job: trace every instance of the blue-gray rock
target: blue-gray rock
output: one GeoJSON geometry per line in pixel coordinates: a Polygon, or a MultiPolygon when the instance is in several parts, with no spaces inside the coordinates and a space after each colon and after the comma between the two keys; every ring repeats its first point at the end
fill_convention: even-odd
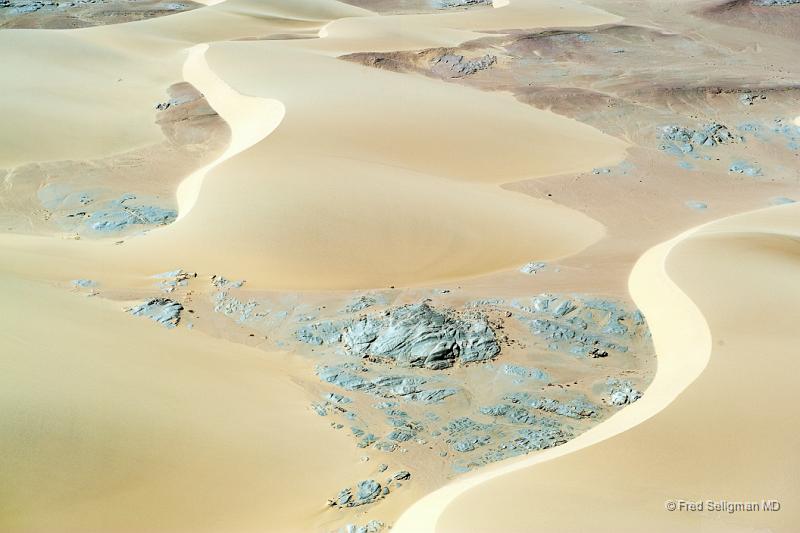
{"type": "Polygon", "coordinates": [[[392,477],[393,478],[391,479],[403,481],[401,480],[407,480],[411,478],[411,473],[407,471],[403,470],[395,473],[392,477]]]}
{"type": "Polygon", "coordinates": [[[630,381],[613,378],[608,378],[607,382],[606,382],[609,394],[609,402],[613,405],[620,406],[633,403],[642,397],[642,393],[633,387],[630,381]]]}
{"type": "Polygon", "coordinates": [[[177,326],[180,321],[183,308],[182,304],[166,298],[154,298],[135,307],[129,310],[132,315],[146,317],[159,323],[168,328],[173,328],[177,326]]]}
{"type": "Polygon", "coordinates": [[[315,345],[332,344],[340,342],[342,335],[340,327],[337,323],[328,321],[306,325],[298,329],[295,333],[296,338],[302,342],[315,345]]]}
{"type": "Polygon", "coordinates": [[[729,168],[729,172],[744,174],[753,177],[762,176],[762,170],[761,168],[751,164],[744,161],[736,161],[731,164],[729,168]]]}
{"type": "Polygon", "coordinates": [[[696,210],[704,210],[708,207],[706,203],[698,201],[691,200],[686,202],[685,201],[685,205],[690,208],[696,210]]]}
{"type": "Polygon", "coordinates": [[[358,483],[356,487],[356,505],[360,505],[373,502],[380,494],[381,490],[381,485],[377,482],[373,480],[365,480],[358,483]]]}
{"type": "Polygon", "coordinates": [[[542,262],[529,262],[520,268],[520,272],[526,274],[530,275],[534,275],[538,272],[546,268],[546,263],[542,262]]]}
{"type": "Polygon", "coordinates": [[[773,205],[783,205],[795,203],[796,201],[790,198],[784,197],[774,197],[770,199],[770,204],[773,205]]]}
{"type": "Polygon", "coordinates": [[[361,356],[367,355],[380,361],[388,361],[403,366],[417,366],[432,369],[440,369],[452,366],[456,360],[467,363],[492,359],[500,350],[494,332],[484,317],[477,314],[457,318],[453,313],[437,311],[424,302],[400,307],[379,316],[364,316],[344,328],[342,338],[346,351],[352,355],[361,356]]]}
{"type": "Polygon", "coordinates": [[[444,54],[436,59],[433,63],[433,67],[443,67],[451,71],[454,77],[460,77],[472,75],[479,71],[490,68],[497,60],[496,56],[487,54],[480,58],[468,59],[462,55],[454,54],[444,54]]]}

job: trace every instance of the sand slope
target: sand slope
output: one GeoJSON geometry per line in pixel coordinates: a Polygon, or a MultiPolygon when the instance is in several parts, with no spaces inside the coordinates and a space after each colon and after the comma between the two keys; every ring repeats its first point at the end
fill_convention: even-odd
{"type": "Polygon", "coordinates": [[[120,312],[120,304],[20,280],[4,271],[10,256],[4,256],[0,337],[0,403],[4,415],[0,421],[0,453],[4,483],[0,489],[0,529],[7,531],[196,531],[254,531],[310,528],[328,496],[342,480],[358,475],[358,451],[343,434],[330,431],[307,406],[306,393],[287,376],[310,373],[308,363],[282,353],[267,353],[205,336],[185,329],[170,331],[120,312]],[[297,464],[315,475],[297,475],[297,464]]]}
{"type": "MultiPolygon", "coordinates": [[[[707,368],[693,384],[665,409],[629,431],[579,451],[527,468],[509,469],[509,473],[495,478],[488,472],[473,489],[443,497],[426,507],[423,500],[400,520],[397,530],[406,531],[527,531],[534,525],[545,530],[673,531],[677,530],[742,531],[769,528],[773,531],[792,531],[800,518],[790,503],[797,498],[797,478],[800,468],[794,451],[798,444],[798,419],[792,404],[793,378],[797,366],[792,349],[795,337],[793,326],[800,290],[797,206],[787,206],[728,218],[701,228],[677,243],[666,258],[666,273],[691,297],[707,321],[713,337],[713,351],[707,368]],[[664,506],[668,499],[701,500],[758,501],[775,498],[784,504],[781,513],[667,512],[664,506]]],[[[674,354],[697,368],[704,358],[700,344],[684,354],[663,351],[657,331],[670,335],[673,346],[686,338],[685,324],[677,314],[671,322],[659,324],[660,316],[651,317],[660,366],[653,388],[658,384],[663,366],[669,367],[674,354]]],[[[593,430],[599,433],[626,427],[617,417],[593,430]]],[[[638,299],[647,296],[633,275],[631,288],[638,299]]]]}

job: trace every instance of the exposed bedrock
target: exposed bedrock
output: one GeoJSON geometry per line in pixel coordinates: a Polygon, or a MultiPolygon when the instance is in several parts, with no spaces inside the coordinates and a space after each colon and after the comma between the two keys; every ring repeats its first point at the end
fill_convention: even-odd
{"type": "Polygon", "coordinates": [[[456,362],[467,363],[491,359],[501,350],[493,330],[484,316],[476,312],[459,315],[450,310],[438,311],[424,302],[396,308],[379,315],[365,315],[343,327],[341,337],[345,350],[350,354],[394,363],[399,365],[440,369],[450,367],[456,362]]]}

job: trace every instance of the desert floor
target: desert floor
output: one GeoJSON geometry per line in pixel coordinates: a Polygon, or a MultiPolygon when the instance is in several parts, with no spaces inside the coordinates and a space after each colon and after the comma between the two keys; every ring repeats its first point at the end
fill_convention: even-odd
{"type": "Polygon", "coordinates": [[[56,3],[0,0],[0,413],[0,531],[349,531],[796,531],[800,525],[799,420],[794,408],[800,279],[800,3],[751,0],[361,0],[225,0],[220,2],[91,0],[56,3]],[[730,510],[729,504],[758,502],[760,511],[730,510]],[[781,510],[763,511],[766,500],[779,502],[781,510]]]}

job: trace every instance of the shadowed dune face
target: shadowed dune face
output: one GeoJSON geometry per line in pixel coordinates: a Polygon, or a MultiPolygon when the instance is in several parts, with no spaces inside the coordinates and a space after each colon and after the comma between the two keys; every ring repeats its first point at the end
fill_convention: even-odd
{"type": "Polygon", "coordinates": [[[152,250],[211,271],[220,268],[220,257],[247,266],[250,282],[287,288],[346,288],[403,285],[475,275],[521,263],[532,254],[545,259],[567,255],[593,243],[603,234],[602,226],[587,218],[542,200],[534,200],[498,188],[495,184],[618,159],[625,145],[575,122],[519,105],[511,98],[462,89],[452,90],[425,79],[414,80],[415,89],[397,86],[395,75],[343,63],[335,59],[304,55],[268,42],[214,46],[207,57],[211,68],[241,93],[273,98],[285,105],[286,115],[267,139],[212,171],[203,182],[193,208],[176,224],[140,242],[131,242],[127,252],[153,256],[152,250]],[[240,67],[265,62],[271,67],[255,74],[240,67]],[[185,243],[183,251],[170,251],[169,241],[185,243]],[[439,119],[424,129],[418,127],[431,115],[439,119]],[[323,83],[329,90],[313,94],[323,83]]]}

